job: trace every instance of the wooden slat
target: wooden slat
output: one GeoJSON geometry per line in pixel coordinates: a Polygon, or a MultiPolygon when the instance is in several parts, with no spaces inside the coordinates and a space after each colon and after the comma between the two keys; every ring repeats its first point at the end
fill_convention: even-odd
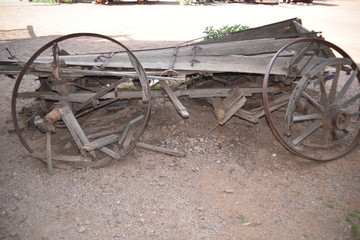
{"type": "Polygon", "coordinates": [[[105,146],[117,142],[120,137],[120,135],[116,134],[112,134],[107,136],[85,144],[84,145],[81,149],[83,151],[91,151],[105,146]]]}
{"type": "Polygon", "coordinates": [[[236,88],[231,91],[228,97],[223,100],[222,103],[224,110],[225,114],[223,118],[221,119],[219,119],[219,124],[222,125],[226,123],[235,113],[237,111],[245,104],[246,100],[240,88],[236,88]]]}
{"type": "Polygon", "coordinates": [[[173,104],[175,108],[178,112],[183,118],[188,118],[189,116],[189,114],[185,107],[183,105],[176,96],[169,86],[165,81],[161,80],[160,79],[160,83],[162,87],[169,97],[173,104]]]}
{"type": "Polygon", "coordinates": [[[155,151],[163,153],[174,156],[180,157],[184,157],[186,154],[187,153],[182,152],[167,148],[161,147],[156,146],[140,142],[139,141],[136,145],[139,147],[149,150],[155,151]]]}
{"type": "MultiPolygon", "coordinates": [[[[90,142],[83,131],[72,112],[67,104],[64,107],[60,109],[60,112],[62,116],[62,118],[70,132],[78,147],[81,150],[84,144],[86,144],[90,143],[90,142]]],[[[115,159],[119,159],[120,155],[109,149],[105,147],[102,147],[98,149],[106,154],[115,159]]]]}
{"type": "MultiPolygon", "coordinates": [[[[18,98],[32,98],[37,97],[46,99],[51,100],[73,102],[82,102],[95,94],[93,93],[74,93],[67,96],[60,96],[55,93],[33,92],[26,92],[22,93],[19,93],[18,98]]],[[[217,89],[213,88],[211,89],[180,89],[173,93],[178,97],[183,96],[187,96],[190,98],[196,98],[219,97],[228,97],[230,88],[221,88],[217,89]]],[[[118,99],[130,99],[141,98],[141,91],[124,90],[119,92],[118,99]]],[[[258,87],[259,88],[241,88],[245,96],[250,96],[254,94],[262,93],[262,88],[258,87]]],[[[160,98],[166,97],[166,94],[161,90],[152,90],[152,97],[162,97],[160,98]]],[[[106,99],[115,98],[115,93],[109,93],[105,95],[100,99],[106,99]]],[[[278,91],[280,89],[276,87],[269,87],[269,93],[278,91]]]]}

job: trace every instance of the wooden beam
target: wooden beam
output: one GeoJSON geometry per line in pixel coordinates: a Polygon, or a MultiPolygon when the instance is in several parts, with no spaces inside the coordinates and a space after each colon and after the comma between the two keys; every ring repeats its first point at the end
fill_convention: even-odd
{"type": "Polygon", "coordinates": [[[85,144],[84,145],[81,149],[83,151],[92,151],[94,150],[105,146],[117,142],[120,137],[120,135],[116,134],[112,134],[107,136],[85,144]]]}
{"type": "Polygon", "coordinates": [[[189,117],[189,113],[188,112],[181,102],[179,100],[171,89],[168,85],[164,80],[160,80],[160,83],[165,92],[167,93],[175,108],[178,112],[183,118],[187,118],[189,117]]]}
{"type": "MultiPolygon", "coordinates": [[[[60,112],[62,116],[62,118],[70,132],[76,143],[79,149],[80,151],[85,143],[86,144],[90,143],[90,142],[83,131],[72,112],[67,104],[64,107],[60,109],[60,112]]],[[[105,147],[102,147],[98,149],[106,154],[115,159],[119,159],[120,155],[109,149],[105,147]]],[[[95,154],[90,151],[90,152],[93,156],[95,154]]]]}
{"type": "Polygon", "coordinates": [[[150,150],[163,153],[170,155],[179,157],[183,157],[186,156],[186,153],[182,152],[167,148],[161,147],[156,146],[140,142],[139,141],[136,145],[139,147],[149,150],[150,150]]]}

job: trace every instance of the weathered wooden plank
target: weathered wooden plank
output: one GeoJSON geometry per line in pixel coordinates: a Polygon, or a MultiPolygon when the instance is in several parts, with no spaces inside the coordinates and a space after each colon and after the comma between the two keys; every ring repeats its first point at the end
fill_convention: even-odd
{"type": "Polygon", "coordinates": [[[104,132],[95,133],[87,135],[88,138],[91,139],[95,138],[102,137],[113,134],[116,134],[124,131],[124,130],[128,125],[132,125],[141,120],[142,118],[143,120],[144,115],[140,115],[132,120],[130,122],[123,125],[122,126],[112,130],[102,131],[104,132]]]}
{"type": "MultiPolygon", "coordinates": [[[[73,115],[70,109],[66,104],[63,108],[59,109],[62,119],[66,125],[68,129],[78,148],[81,149],[83,145],[83,143],[81,139],[78,134],[78,131],[82,131],[80,126],[73,115]]],[[[85,139],[86,137],[84,133],[85,139]]]]}
{"type": "Polygon", "coordinates": [[[131,142],[132,141],[134,136],[134,132],[132,131],[127,131],[126,137],[125,138],[123,142],[123,148],[125,149],[130,146],[131,142]]]}
{"type": "Polygon", "coordinates": [[[240,118],[248,121],[252,123],[258,123],[259,121],[259,119],[257,115],[248,111],[242,109],[238,109],[234,114],[236,116],[240,118]]]}
{"type": "Polygon", "coordinates": [[[51,132],[47,132],[46,135],[46,155],[48,172],[51,173],[52,173],[53,167],[52,160],[51,143],[51,134],[52,134],[51,132]]]}
{"type": "MultiPolygon", "coordinates": [[[[55,161],[72,162],[91,162],[91,160],[92,159],[81,156],[75,156],[57,155],[53,154],[52,156],[52,160],[55,161]]],[[[46,156],[39,154],[32,154],[32,157],[39,159],[46,159],[46,156]]]]}
{"type": "Polygon", "coordinates": [[[118,142],[119,145],[123,145],[127,135],[129,131],[131,125],[129,123],[127,124],[126,125],[123,132],[122,133],[120,138],[118,142]]]}
{"type": "MultiPolygon", "coordinates": [[[[82,102],[95,94],[93,93],[74,93],[67,96],[60,96],[55,93],[33,92],[24,92],[19,94],[18,98],[32,98],[36,97],[51,100],[61,101],[76,102],[82,102]]],[[[187,96],[190,98],[195,98],[218,97],[227,97],[229,93],[230,88],[213,88],[209,89],[180,89],[174,92],[177,97],[183,96],[187,96]]],[[[119,91],[117,98],[120,99],[130,99],[141,98],[141,91],[124,90],[126,91],[119,91]]],[[[259,88],[253,87],[255,88],[241,88],[245,96],[250,96],[253,94],[262,93],[262,87],[257,87],[259,88]]],[[[161,97],[162,98],[168,96],[161,90],[152,90],[152,97],[157,98],[161,97]]],[[[115,93],[109,93],[105,95],[100,99],[106,99],[115,98],[115,93]]],[[[269,87],[268,91],[271,93],[280,90],[276,87],[269,87]]]]}
{"type": "Polygon", "coordinates": [[[188,118],[189,116],[189,114],[185,107],[183,105],[176,96],[169,86],[164,80],[160,80],[160,83],[165,92],[167,93],[175,108],[178,112],[183,118],[188,118]]]}
{"type": "Polygon", "coordinates": [[[87,120],[85,124],[88,125],[94,125],[99,123],[103,124],[107,124],[118,120],[122,118],[127,116],[130,112],[131,114],[131,109],[129,108],[125,108],[115,113],[107,115],[108,116],[102,116],[101,118],[87,119],[87,120]]]}
{"type": "Polygon", "coordinates": [[[81,149],[83,151],[91,151],[113,143],[117,142],[120,137],[120,135],[116,134],[112,134],[105,137],[95,140],[84,145],[81,149]]]}
{"type": "Polygon", "coordinates": [[[222,101],[225,111],[225,115],[222,119],[218,119],[220,120],[219,123],[221,125],[225,124],[235,113],[238,110],[245,104],[246,100],[240,88],[236,88],[231,91],[228,97],[223,100],[223,103],[222,101]]]}
{"type": "MultiPolygon", "coordinates": [[[[60,112],[62,116],[62,118],[70,132],[76,143],[79,149],[81,150],[83,145],[87,144],[90,142],[83,131],[72,112],[67,104],[64,107],[60,109],[60,112]]],[[[120,155],[109,149],[105,147],[102,147],[98,149],[106,154],[115,159],[119,159],[120,155]]],[[[90,151],[90,152],[93,156],[95,154],[90,151]]]]}
{"type": "Polygon", "coordinates": [[[148,144],[140,142],[139,141],[136,145],[139,147],[149,150],[155,151],[163,153],[170,155],[179,157],[183,157],[186,156],[186,153],[171,149],[162,147],[160,147],[148,144]]]}

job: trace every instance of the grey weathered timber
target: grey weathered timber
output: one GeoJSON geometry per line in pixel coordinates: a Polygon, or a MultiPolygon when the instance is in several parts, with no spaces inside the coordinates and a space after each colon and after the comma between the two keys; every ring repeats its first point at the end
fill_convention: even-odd
{"type": "MultiPolygon", "coordinates": [[[[52,156],[52,160],[54,161],[71,162],[91,162],[91,160],[92,159],[81,156],[70,156],[53,154],[52,156]]],[[[46,156],[39,154],[34,154],[36,153],[32,154],[32,157],[40,159],[46,159],[46,156]]]]}
{"type": "Polygon", "coordinates": [[[225,124],[245,103],[246,99],[243,94],[240,88],[236,88],[231,91],[228,97],[227,97],[223,100],[218,99],[218,100],[213,102],[214,110],[216,115],[218,119],[218,123],[221,125],[225,124]]]}
{"type": "Polygon", "coordinates": [[[86,136],[90,139],[107,136],[108,135],[120,133],[124,131],[128,125],[132,125],[144,118],[144,115],[141,115],[133,119],[129,122],[119,127],[112,130],[109,130],[101,132],[90,134],[86,136]]]}
{"type": "Polygon", "coordinates": [[[123,145],[127,135],[129,131],[131,125],[129,124],[130,123],[126,124],[124,129],[118,141],[119,146],[120,145],[123,145]]]}
{"type": "Polygon", "coordinates": [[[120,135],[116,134],[112,134],[105,137],[95,140],[84,145],[81,149],[83,151],[91,151],[113,143],[117,142],[120,137],[120,135]]]}
{"type": "Polygon", "coordinates": [[[46,152],[47,158],[46,156],[47,161],[47,164],[48,172],[51,173],[53,169],[52,159],[51,140],[51,134],[52,134],[51,132],[47,132],[46,135],[46,152]]]}
{"type": "MultiPolygon", "coordinates": [[[[90,142],[83,131],[72,112],[67,104],[64,107],[60,109],[60,111],[62,118],[70,132],[78,147],[80,151],[85,143],[86,144],[90,143],[90,142]]],[[[120,155],[109,149],[105,147],[102,147],[98,149],[106,154],[115,159],[119,159],[120,155]]]]}
{"type": "MultiPolygon", "coordinates": [[[[78,102],[80,103],[95,95],[94,93],[73,93],[68,96],[60,96],[56,93],[42,92],[24,92],[19,94],[19,98],[33,98],[37,97],[49,100],[65,101],[72,102],[78,102]]],[[[184,96],[188,96],[190,98],[196,98],[219,97],[227,97],[231,88],[212,88],[210,89],[179,89],[174,92],[176,97],[184,96]]],[[[116,98],[121,99],[132,99],[141,98],[141,92],[133,90],[120,90],[116,98]]],[[[253,94],[257,94],[262,93],[262,87],[252,87],[250,88],[246,87],[242,89],[244,96],[248,97],[253,94]]],[[[167,97],[166,93],[161,90],[152,90],[152,98],[160,98],[167,97]]],[[[99,99],[106,99],[115,98],[115,93],[108,93],[99,99]]],[[[268,90],[269,93],[278,91],[280,89],[276,87],[269,87],[268,90]]]]}
{"type": "Polygon", "coordinates": [[[189,114],[185,107],[183,105],[176,96],[169,86],[164,80],[160,80],[160,83],[162,87],[169,97],[173,104],[175,108],[178,112],[183,118],[188,118],[189,116],[189,114]]]}
{"type": "Polygon", "coordinates": [[[148,144],[140,142],[139,141],[136,145],[139,147],[149,150],[150,150],[163,153],[170,155],[179,157],[183,157],[186,156],[186,153],[171,149],[162,147],[160,147],[148,144]]]}

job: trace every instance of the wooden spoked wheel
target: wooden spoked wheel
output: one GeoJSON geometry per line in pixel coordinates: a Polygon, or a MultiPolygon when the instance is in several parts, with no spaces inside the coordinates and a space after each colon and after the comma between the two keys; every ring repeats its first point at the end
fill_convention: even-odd
{"type": "MultiPolygon", "coordinates": [[[[115,146],[110,149],[98,148],[91,150],[85,150],[84,145],[97,139],[96,135],[91,138],[84,135],[80,147],[75,138],[77,154],[92,158],[91,162],[77,165],[81,167],[99,167],[116,161],[131,151],[145,131],[150,115],[151,109],[150,88],[145,71],[133,53],[121,43],[116,40],[106,36],[90,33],[78,33],[64,36],[56,39],[46,44],[35,53],[25,64],[17,78],[13,89],[11,109],[14,126],[17,134],[21,142],[30,153],[36,153],[40,151],[38,142],[33,143],[35,131],[22,131],[23,122],[32,122],[36,116],[45,119],[44,115],[55,108],[61,108],[66,105],[66,109],[73,109],[69,111],[63,108],[63,112],[68,111],[68,115],[77,121],[82,129],[99,125],[98,129],[104,129],[108,131],[119,128],[118,135],[126,130],[132,133],[126,145],[115,146]],[[93,54],[88,54],[87,50],[95,53],[95,50],[73,46],[79,43],[91,45],[92,40],[98,42],[97,47],[102,43],[104,48],[110,46],[112,50],[123,52],[128,68],[117,68],[109,63],[116,52],[93,54]],[[126,84],[135,80],[141,82],[138,85],[140,98],[134,107],[124,107],[119,88],[122,83],[126,84]],[[115,120],[109,119],[106,115],[114,112],[107,109],[110,104],[118,104],[114,113],[121,112],[125,113],[115,116],[115,120]],[[75,52],[67,56],[65,51],[61,50],[62,45],[68,47],[75,52]],[[72,58],[86,59],[78,64],[72,58]],[[20,112],[31,107],[31,112],[20,112]],[[76,96],[86,96],[80,100],[76,96]],[[107,121],[113,120],[110,125],[107,121]],[[64,51],[66,55],[61,55],[64,51]]],[[[66,129],[64,125],[71,131],[63,116],[57,123],[66,129]]],[[[56,137],[56,147],[64,146],[65,142],[59,141],[60,137],[56,137]]],[[[60,135],[61,129],[55,133],[60,135]]]]}
{"type": "Polygon", "coordinates": [[[293,153],[306,159],[324,161],[336,159],[346,155],[360,142],[360,75],[358,67],[348,55],[338,47],[326,41],[317,39],[301,39],[288,44],[276,53],[269,66],[264,80],[263,91],[263,99],[267,121],[273,134],[284,147],[293,153]],[[279,77],[272,76],[272,70],[285,58],[289,58],[287,75],[281,76],[284,81],[277,81],[279,77]],[[275,85],[281,85],[286,83],[285,91],[274,94],[268,94],[267,87],[275,85]],[[275,110],[273,105],[285,96],[289,96],[275,110]]]}

